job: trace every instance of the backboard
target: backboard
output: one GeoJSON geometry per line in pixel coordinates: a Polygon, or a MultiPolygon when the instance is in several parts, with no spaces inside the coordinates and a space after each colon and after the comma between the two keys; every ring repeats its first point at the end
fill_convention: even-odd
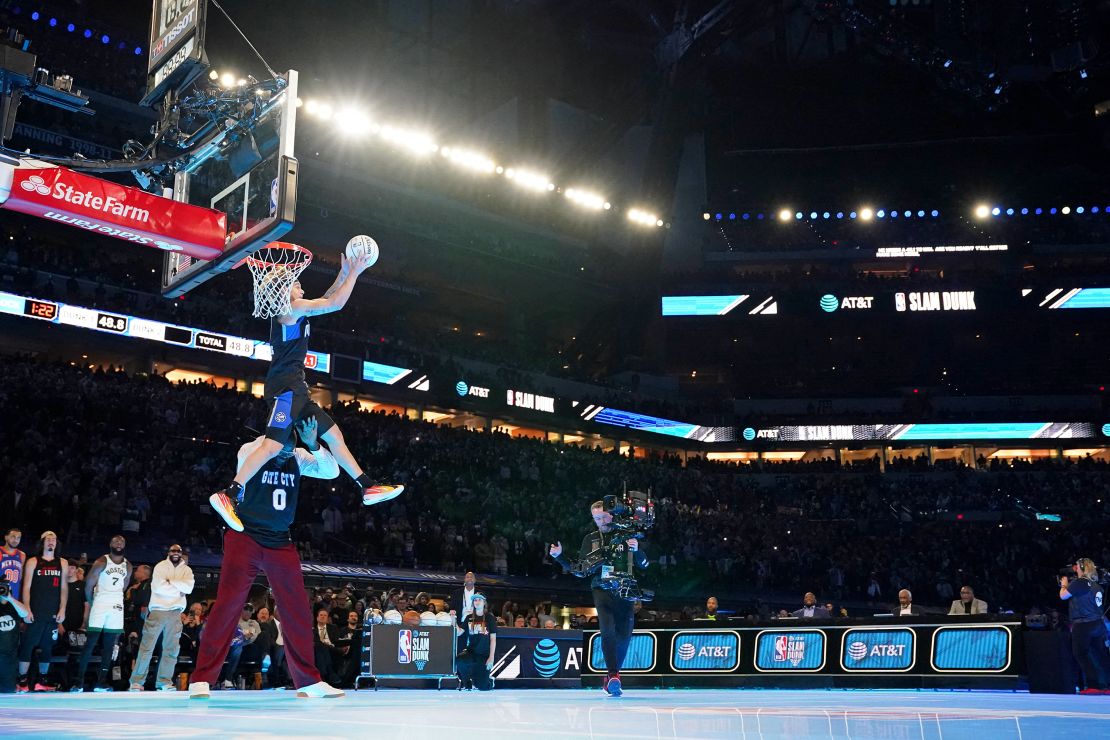
{"type": "Polygon", "coordinates": [[[175,176],[173,199],[222,211],[227,217],[227,236],[224,250],[220,256],[210,261],[196,259],[177,253],[167,253],[163,267],[162,294],[168,298],[179,297],[209,279],[234,267],[247,255],[286,234],[295,223],[298,163],[294,155],[295,127],[298,73],[292,69],[286,73],[287,85],[263,104],[258,120],[249,135],[233,142],[219,134],[203,147],[175,176]]]}

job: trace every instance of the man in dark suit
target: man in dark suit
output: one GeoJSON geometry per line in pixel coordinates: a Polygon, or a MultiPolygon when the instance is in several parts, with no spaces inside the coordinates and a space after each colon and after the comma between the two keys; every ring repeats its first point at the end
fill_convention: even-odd
{"type": "Polygon", "coordinates": [[[832,616],[829,610],[825,607],[817,605],[816,595],[812,592],[808,592],[804,595],[803,602],[803,607],[791,613],[791,616],[798,618],[809,618],[826,619],[832,616]]]}
{"type": "Polygon", "coordinates": [[[907,589],[901,589],[898,594],[899,604],[892,609],[893,616],[922,616],[923,612],[912,603],[912,593],[907,589]]]}
{"type": "Polygon", "coordinates": [[[325,606],[316,610],[316,623],[313,631],[314,655],[316,667],[324,681],[333,685],[339,685],[338,667],[342,665],[342,661],[350,643],[346,642],[346,647],[340,647],[340,636],[338,628],[330,622],[330,612],[325,606]]]}

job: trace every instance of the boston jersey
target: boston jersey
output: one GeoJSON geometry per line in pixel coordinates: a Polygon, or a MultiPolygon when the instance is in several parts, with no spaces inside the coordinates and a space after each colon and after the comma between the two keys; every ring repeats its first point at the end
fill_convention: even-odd
{"type": "Polygon", "coordinates": [[[105,555],[106,564],[99,577],[95,587],[94,598],[98,601],[105,599],[112,601],[122,601],[127,575],[128,564],[126,560],[118,564],[112,561],[111,556],[105,555]]]}
{"type": "Polygon", "coordinates": [[[272,349],[272,357],[266,380],[266,392],[269,397],[287,389],[296,389],[302,386],[307,387],[305,382],[304,365],[308,349],[308,339],[310,335],[310,324],[307,317],[301,317],[294,324],[288,325],[280,323],[277,319],[271,319],[270,342],[272,349]]]}
{"type": "Polygon", "coordinates": [[[18,549],[10,550],[4,545],[0,545],[0,576],[11,585],[12,593],[18,596],[21,588],[23,568],[26,561],[26,556],[24,552],[18,549]]]}
{"type": "Polygon", "coordinates": [[[282,461],[275,456],[245,485],[242,500],[237,504],[236,511],[244,526],[244,532],[264,547],[281,547],[292,542],[289,532],[296,510],[301,473],[297,458],[295,454],[282,461]]]}

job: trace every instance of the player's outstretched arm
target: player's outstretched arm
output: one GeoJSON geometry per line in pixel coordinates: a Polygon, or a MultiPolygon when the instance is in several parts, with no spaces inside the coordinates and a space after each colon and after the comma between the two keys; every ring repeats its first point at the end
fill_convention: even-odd
{"type": "Polygon", "coordinates": [[[324,479],[335,479],[339,474],[339,465],[332,453],[318,440],[317,431],[317,421],[315,417],[309,417],[297,423],[297,432],[301,441],[308,449],[297,447],[295,453],[302,475],[324,479]]]}
{"type": "MultiPolygon", "coordinates": [[[[347,275],[336,285],[329,289],[330,295],[315,299],[295,299],[291,301],[289,314],[294,320],[301,317],[321,315],[338,311],[342,309],[350,298],[358,278],[370,265],[371,256],[365,254],[348,261],[344,256],[344,261],[349,267],[347,275]]],[[[343,269],[339,272],[342,276],[343,269]]]]}

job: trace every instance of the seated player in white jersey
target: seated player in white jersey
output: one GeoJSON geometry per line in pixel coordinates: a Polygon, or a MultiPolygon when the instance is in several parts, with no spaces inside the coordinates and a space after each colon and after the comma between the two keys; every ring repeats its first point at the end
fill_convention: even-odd
{"type": "Polygon", "coordinates": [[[371,257],[364,253],[349,260],[344,254],[341,259],[341,269],[333,284],[320,299],[306,299],[299,281],[293,282],[289,297],[289,311],[271,319],[270,341],[272,348],[272,357],[265,383],[264,397],[272,404],[264,438],[241,463],[233,481],[224,489],[210,496],[209,503],[233,531],[243,532],[243,525],[235,508],[242,500],[244,486],[265,464],[279,453],[292,435],[294,424],[308,418],[316,419],[320,436],[342,468],[362,490],[363,504],[368,506],[391,500],[403,492],[404,486],[375,485],[360,466],[346,445],[342,432],[331,417],[310,398],[304,372],[310,329],[309,317],[337,312],[345,306],[361,273],[371,265],[371,257]]]}
{"type": "MultiPolygon", "coordinates": [[[[311,417],[298,422],[296,430],[276,456],[265,462],[261,469],[246,482],[243,500],[238,509],[245,527],[244,532],[226,531],[215,605],[206,620],[194,671],[190,677],[190,698],[207,699],[224,663],[246,599],[257,574],[261,571],[265,574],[282,617],[282,632],[288,671],[300,698],[335,698],[344,696],[344,692],[323,681],[314,663],[311,611],[304,585],[300,559],[290,534],[298,503],[301,480],[305,476],[326,479],[338,477],[339,467],[335,459],[317,439],[317,421],[311,417]],[[296,447],[298,436],[308,450],[296,447]]],[[[261,437],[241,447],[238,458],[240,467],[266,439],[261,437]]]]}
{"type": "Polygon", "coordinates": [[[132,565],[124,556],[126,541],[122,535],[114,535],[110,541],[109,554],[102,556],[95,561],[85,581],[86,613],[84,628],[86,632],[86,643],[80,658],[76,680],[70,692],[80,692],[84,690],[85,673],[97,643],[101,644],[101,657],[94,691],[100,692],[113,691],[107,680],[116,643],[124,628],[124,595],[132,575],[132,565]]]}

